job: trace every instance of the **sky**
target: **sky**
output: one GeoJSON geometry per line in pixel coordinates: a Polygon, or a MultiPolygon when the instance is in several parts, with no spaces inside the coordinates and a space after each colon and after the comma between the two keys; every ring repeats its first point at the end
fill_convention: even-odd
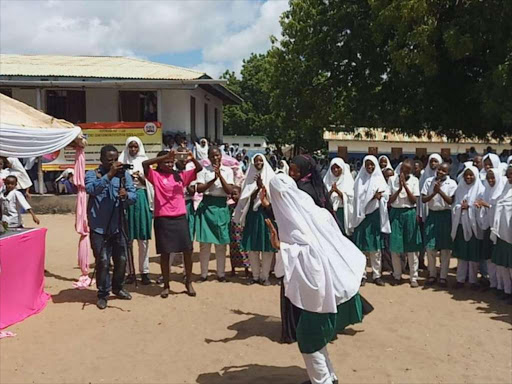
{"type": "Polygon", "coordinates": [[[279,22],[280,15],[288,8],[288,0],[213,0],[107,1],[95,0],[83,1],[61,0],[36,1],[0,0],[0,52],[15,54],[112,55],[130,56],[200,70],[215,78],[228,69],[239,73],[244,58],[248,58],[251,53],[265,53],[270,47],[270,35],[279,37],[281,30],[279,22]]]}

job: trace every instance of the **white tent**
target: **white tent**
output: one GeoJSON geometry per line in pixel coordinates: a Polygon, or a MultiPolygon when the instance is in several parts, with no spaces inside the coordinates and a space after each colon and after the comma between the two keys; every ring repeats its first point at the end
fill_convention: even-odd
{"type": "Polygon", "coordinates": [[[81,139],[81,128],[74,125],[64,120],[57,119],[25,104],[0,93],[0,156],[23,158],[36,157],[55,152],[69,145],[76,140],[80,146],[84,146],[84,142],[81,139]]]}

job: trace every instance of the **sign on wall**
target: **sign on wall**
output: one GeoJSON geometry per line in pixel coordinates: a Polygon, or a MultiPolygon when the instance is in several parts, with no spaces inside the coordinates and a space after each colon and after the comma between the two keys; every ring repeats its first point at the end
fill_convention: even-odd
{"type": "MultiPolygon", "coordinates": [[[[99,122],[97,123],[90,123],[78,124],[87,140],[88,144],[85,150],[86,162],[86,169],[95,169],[100,163],[100,151],[103,146],[109,144],[114,145],[121,152],[124,148],[127,137],[135,136],[139,137],[143,144],[148,158],[154,157],[162,148],[161,122],[99,122]]],[[[43,171],[56,171],[74,167],[75,151],[73,148],[64,148],[64,149],[45,156],[43,156],[43,171]]]]}

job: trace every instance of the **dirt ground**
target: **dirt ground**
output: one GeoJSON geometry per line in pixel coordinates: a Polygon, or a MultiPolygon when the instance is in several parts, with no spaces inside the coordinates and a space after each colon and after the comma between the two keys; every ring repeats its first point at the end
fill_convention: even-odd
{"type": "MultiPolygon", "coordinates": [[[[79,275],[76,258],[77,236],[74,231],[74,217],[70,215],[45,215],[40,217],[42,225],[48,228],[46,260],[46,289],[53,297],[44,311],[8,329],[18,336],[0,340],[0,383],[192,383],[207,384],[230,383],[301,383],[307,379],[303,361],[296,345],[280,345],[279,286],[247,286],[241,276],[224,283],[213,281],[194,285],[199,296],[191,298],[184,294],[184,286],[179,282],[182,268],[174,267],[171,288],[177,293],[161,300],[158,286],[127,286],[134,296],[132,301],[110,300],[107,310],[101,311],[95,307],[96,293],[94,289],[83,291],[72,289],[72,283],[79,275]]],[[[510,383],[512,363],[512,306],[503,303],[488,292],[474,292],[468,289],[457,291],[419,288],[411,289],[408,285],[379,287],[369,283],[360,291],[376,308],[361,324],[351,327],[328,348],[341,383],[510,383]]],[[[159,267],[152,242],[151,278],[156,279],[159,267]]],[[[212,273],[216,264],[212,260],[210,268],[212,273]]],[[[199,266],[196,262],[194,272],[199,273],[199,266]]]]}

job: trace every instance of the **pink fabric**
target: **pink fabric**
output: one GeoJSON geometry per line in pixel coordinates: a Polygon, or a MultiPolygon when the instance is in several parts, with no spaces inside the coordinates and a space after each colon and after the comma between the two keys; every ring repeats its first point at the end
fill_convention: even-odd
{"type": "Polygon", "coordinates": [[[85,288],[82,283],[87,275],[88,279],[89,265],[90,244],[89,237],[89,229],[87,215],[87,195],[85,189],[85,152],[83,147],[77,147],[76,149],[74,175],[74,183],[77,188],[76,219],[75,226],[76,231],[80,236],[78,247],[78,264],[81,270],[82,276],[78,282],[73,284],[77,288],[85,288]]]}
{"type": "Polygon", "coordinates": [[[150,181],[154,188],[154,217],[178,217],[186,214],[186,208],[184,196],[184,187],[190,186],[190,183],[196,179],[197,174],[195,169],[184,171],[180,174],[182,181],[176,182],[173,173],[165,173],[156,171],[150,168],[147,176],[147,180],[150,181]]]}
{"type": "Polygon", "coordinates": [[[16,335],[15,333],[8,331],[0,331],[0,339],[10,337],[15,337],[16,335]]]}
{"type": "Polygon", "coordinates": [[[3,329],[43,310],[51,296],[44,291],[45,239],[47,228],[38,228],[29,231],[13,235],[0,239],[0,263],[1,267],[0,278],[0,329],[3,329]]]}

